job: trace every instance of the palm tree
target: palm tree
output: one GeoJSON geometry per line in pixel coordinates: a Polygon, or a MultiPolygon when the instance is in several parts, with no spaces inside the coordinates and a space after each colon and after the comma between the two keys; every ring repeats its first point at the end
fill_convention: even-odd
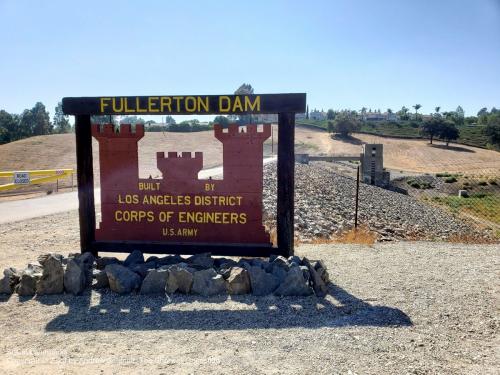
{"type": "Polygon", "coordinates": [[[387,111],[388,114],[392,114],[393,112],[394,111],[390,108],[388,108],[387,111]]]}
{"type": "Polygon", "coordinates": [[[407,107],[403,106],[402,107],[400,111],[399,110],[400,118],[403,120],[408,120],[408,113],[409,109],[407,107]]]}
{"type": "Polygon", "coordinates": [[[417,119],[418,111],[422,106],[419,104],[414,105],[413,107],[415,110],[415,119],[417,119]]]}

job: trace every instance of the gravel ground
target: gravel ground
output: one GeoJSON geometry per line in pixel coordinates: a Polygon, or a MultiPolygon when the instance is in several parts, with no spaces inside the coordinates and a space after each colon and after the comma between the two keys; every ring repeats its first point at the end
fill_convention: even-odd
{"type": "MultiPolygon", "coordinates": [[[[499,248],[494,245],[469,245],[423,242],[402,242],[372,246],[346,245],[302,245],[296,254],[326,261],[333,284],[326,298],[226,297],[201,298],[175,295],[170,297],[121,296],[93,291],[83,296],[49,296],[25,300],[16,296],[0,299],[0,367],[3,373],[40,373],[61,374],[84,373],[235,373],[416,374],[497,374],[499,366],[499,248]]],[[[66,254],[77,249],[76,211],[71,213],[4,225],[0,232],[0,266],[22,266],[48,250],[66,254]]]]}
{"type": "MultiPolygon", "coordinates": [[[[484,240],[492,240],[491,230],[464,221],[439,208],[421,202],[413,197],[365,184],[360,184],[359,201],[359,223],[378,233],[378,241],[391,241],[401,239],[436,240],[446,240],[460,238],[484,240]]],[[[297,236],[303,242],[319,237],[327,238],[354,227],[354,215],[356,182],[355,178],[339,174],[337,163],[315,162],[307,165],[303,164],[295,164],[295,227],[297,236]]],[[[268,223],[275,223],[276,201],[276,163],[270,163],[265,166],[264,181],[264,205],[268,223]]]]}

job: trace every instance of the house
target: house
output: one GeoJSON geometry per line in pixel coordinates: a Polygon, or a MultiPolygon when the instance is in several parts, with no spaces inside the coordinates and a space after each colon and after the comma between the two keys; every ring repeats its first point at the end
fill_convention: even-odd
{"type": "Polygon", "coordinates": [[[373,112],[365,112],[361,114],[361,117],[363,121],[397,121],[399,120],[399,116],[397,114],[393,113],[386,112],[382,113],[377,111],[373,112]]]}
{"type": "Polygon", "coordinates": [[[309,119],[313,120],[317,120],[319,121],[324,120],[327,118],[327,114],[323,110],[319,111],[315,109],[309,113],[309,119]]]}

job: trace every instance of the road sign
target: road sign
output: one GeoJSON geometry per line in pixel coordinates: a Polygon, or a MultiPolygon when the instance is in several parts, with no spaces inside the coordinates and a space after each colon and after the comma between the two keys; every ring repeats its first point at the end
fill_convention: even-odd
{"type": "Polygon", "coordinates": [[[29,172],[14,172],[13,177],[13,182],[14,184],[23,185],[29,185],[30,183],[30,176],[29,172]]]}

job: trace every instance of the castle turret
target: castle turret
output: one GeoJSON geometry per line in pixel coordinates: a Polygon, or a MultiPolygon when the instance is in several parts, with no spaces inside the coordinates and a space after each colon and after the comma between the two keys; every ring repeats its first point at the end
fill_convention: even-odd
{"type": "Polygon", "coordinates": [[[116,132],[112,124],[107,124],[100,126],[97,124],[92,124],[92,134],[99,143],[100,175],[100,183],[103,191],[119,190],[123,189],[124,185],[130,184],[130,188],[135,188],[138,180],[139,171],[138,168],[138,142],[144,135],[144,126],[140,124],[136,125],[136,131],[132,132],[131,124],[121,124],[118,132],[116,132]]]}
{"type": "Polygon", "coordinates": [[[236,124],[230,124],[226,132],[220,124],[214,124],[215,137],[223,143],[223,169],[224,181],[231,183],[236,182],[248,192],[262,192],[263,162],[263,142],[271,136],[271,125],[267,124],[263,125],[263,130],[259,133],[257,125],[247,125],[245,131],[236,124]]]}
{"type": "Polygon", "coordinates": [[[164,152],[157,152],[157,167],[162,173],[165,183],[170,184],[177,183],[175,182],[193,183],[193,180],[198,180],[198,174],[203,166],[203,156],[202,152],[195,152],[195,156],[193,158],[191,152],[184,152],[179,156],[177,152],[168,152],[167,156],[166,158],[164,152]]]}

